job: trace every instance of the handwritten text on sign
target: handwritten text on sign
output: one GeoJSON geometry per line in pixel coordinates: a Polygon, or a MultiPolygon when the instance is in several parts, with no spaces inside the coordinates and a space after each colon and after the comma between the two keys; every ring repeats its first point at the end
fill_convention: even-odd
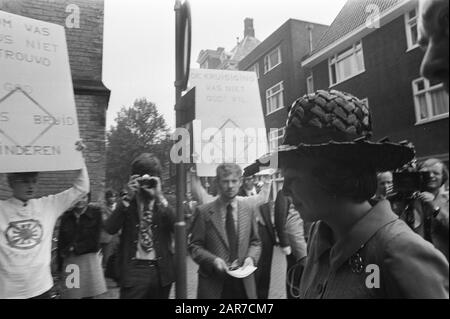
{"type": "Polygon", "coordinates": [[[74,142],[79,139],[79,133],[64,27],[0,11],[0,168],[0,172],[40,171],[77,169],[81,167],[81,154],[75,150],[74,142]]]}

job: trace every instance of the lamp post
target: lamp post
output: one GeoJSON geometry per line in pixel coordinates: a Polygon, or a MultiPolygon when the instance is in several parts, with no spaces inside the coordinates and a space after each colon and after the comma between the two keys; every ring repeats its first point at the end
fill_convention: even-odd
{"type": "MultiPolygon", "coordinates": [[[[186,89],[189,76],[191,43],[191,22],[190,7],[187,0],[182,3],[181,0],[176,0],[174,9],[175,13],[175,43],[176,53],[175,62],[176,68],[175,95],[176,127],[181,127],[184,123],[184,111],[181,107],[180,102],[182,92],[186,89]]],[[[177,217],[175,225],[175,245],[176,279],[176,299],[187,299],[186,259],[187,244],[186,227],[183,204],[186,191],[186,175],[184,163],[178,163],[176,166],[176,201],[177,217]]]]}

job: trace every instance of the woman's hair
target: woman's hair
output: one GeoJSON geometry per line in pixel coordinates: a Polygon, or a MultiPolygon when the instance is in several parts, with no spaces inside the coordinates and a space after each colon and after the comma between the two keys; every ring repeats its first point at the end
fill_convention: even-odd
{"type": "MultiPolygon", "coordinates": [[[[319,158],[304,153],[304,158],[308,159],[313,165],[311,172],[317,183],[324,191],[329,196],[349,199],[355,202],[361,203],[372,198],[376,191],[377,187],[377,175],[375,169],[367,165],[361,165],[361,163],[353,163],[345,162],[329,158],[319,158]]],[[[292,166],[293,162],[288,166],[294,169],[298,168],[302,165],[301,160],[292,166]]]]}

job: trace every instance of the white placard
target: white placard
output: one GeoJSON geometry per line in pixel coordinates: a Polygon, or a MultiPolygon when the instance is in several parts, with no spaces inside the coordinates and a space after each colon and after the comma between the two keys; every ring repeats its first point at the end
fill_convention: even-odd
{"type": "Polygon", "coordinates": [[[81,153],[75,150],[75,143],[79,138],[79,131],[64,28],[61,26],[0,11],[0,172],[49,171],[79,169],[82,165],[81,153]]]}
{"type": "Polygon", "coordinates": [[[221,163],[237,163],[243,168],[252,163],[267,152],[267,138],[257,78],[255,72],[203,69],[191,69],[189,87],[195,87],[195,121],[193,121],[193,150],[198,176],[215,176],[217,166],[221,163]]]}

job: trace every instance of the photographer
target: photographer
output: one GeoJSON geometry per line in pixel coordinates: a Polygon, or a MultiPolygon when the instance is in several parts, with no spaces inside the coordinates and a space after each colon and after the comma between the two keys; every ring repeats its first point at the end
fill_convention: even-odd
{"type": "Polygon", "coordinates": [[[448,192],[445,193],[444,186],[448,179],[448,170],[443,162],[437,159],[431,158],[418,165],[419,172],[425,172],[429,174],[424,186],[424,191],[420,192],[417,196],[414,208],[417,213],[415,213],[416,220],[415,225],[417,225],[414,231],[429,241],[446,256],[447,260],[449,256],[449,199],[448,192]]]}
{"type": "Polygon", "coordinates": [[[159,161],[153,154],[143,153],[132,162],[131,176],[127,188],[127,193],[122,199],[113,213],[106,223],[105,228],[108,233],[113,234],[122,229],[118,256],[120,295],[120,299],[167,299],[175,276],[173,259],[172,242],[173,227],[175,220],[175,215],[162,192],[160,179],[161,165],[159,161]]]}

